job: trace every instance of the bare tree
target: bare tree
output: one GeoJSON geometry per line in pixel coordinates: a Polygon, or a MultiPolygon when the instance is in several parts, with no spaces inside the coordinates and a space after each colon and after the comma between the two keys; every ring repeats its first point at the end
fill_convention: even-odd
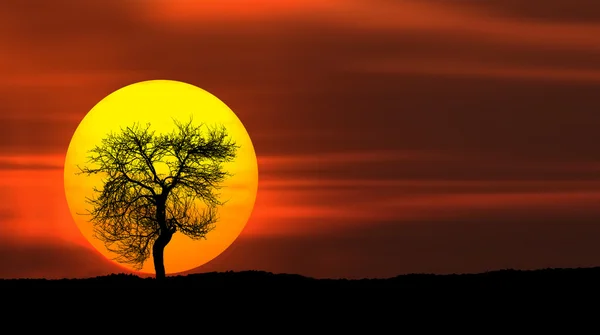
{"type": "Polygon", "coordinates": [[[224,170],[223,163],[234,161],[238,147],[228,135],[225,126],[210,128],[192,124],[192,119],[184,123],[174,120],[176,126],[170,134],[156,134],[149,124],[142,126],[137,123],[116,133],[111,133],[89,152],[88,166],[80,167],[78,173],[87,175],[100,174],[104,176],[102,189],[94,188],[94,196],[86,199],[91,208],[87,210],[94,228],[94,236],[103,241],[108,250],[115,253],[117,262],[130,264],[140,270],[151,251],[154,259],[155,275],[157,279],[165,279],[164,250],[177,230],[193,239],[206,238],[206,234],[213,229],[217,220],[217,209],[222,203],[217,192],[221,184],[230,174],[224,170]]]}

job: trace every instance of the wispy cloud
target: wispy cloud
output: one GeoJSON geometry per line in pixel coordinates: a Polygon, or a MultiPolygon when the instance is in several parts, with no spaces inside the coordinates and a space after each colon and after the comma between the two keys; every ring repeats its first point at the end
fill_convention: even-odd
{"type": "Polygon", "coordinates": [[[543,22],[532,19],[503,16],[479,6],[465,6],[451,2],[403,0],[396,1],[360,0],[337,1],[325,4],[311,1],[291,1],[277,5],[273,0],[260,0],[261,5],[244,1],[228,1],[216,5],[193,1],[153,0],[145,9],[147,17],[157,22],[165,22],[175,26],[202,25],[214,20],[221,21],[245,19],[255,21],[268,19],[278,22],[289,19],[290,15],[296,19],[336,26],[341,26],[351,30],[376,30],[383,31],[428,32],[446,35],[460,35],[508,44],[520,44],[580,48],[600,50],[600,25],[591,23],[580,24],[576,23],[543,22]]]}
{"type": "Polygon", "coordinates": [[[233,21],[237,22],[246,20],[255,21],[263,19],[278,18],[301,15],[318,15],[322,13],[334,12],[350,3],[357,2],[353,0],[342,1],[338,0],[321,1],[315,0],[289,1],[267,0],[256,0],[252,1],[242,0],[231,0],[203,2],[191,0],[149,0],[139,4],[141,10],[146,11],[150,18],[176,23],[197,22],[209,20],[213,21],[233,21]]]}
{"type": "Polygon", "coordinates": [[[258,162],[262,168],[282,168],[290,166],[297,167],[319,165],[363,163],[380,162],[409,161],[433,161],[443,159],[448,159],[451,155],[438,152],[412,151],[388,150],[364,150],[366,151],[343,152],[316,152],[312,154],[282,155],[272,155],[274,156],[262,155],[258,156],[258,162]]]}
{"type": "Polygon", "coordinates": [[[5,256],[0,259],[0,278],[82,278],[127,272],[126,269],[111,262],[96,251],[88,247],[57,240],[43,239],[8,239],[4,236],[0,241],[0,250],[5,256]]]}
{"type": "MultiPolygon", "coordinates": [[[[598,85],[600,28],[590,3],[586,14],[534,8],[532,1],[504,0],[346,0],[325,1],[225,0],[221,1],[133,0],[41,1],[0,3],[0,109],[0,154],[0,180],[0,211],[14,212],[5,222],[26,241],[36,236],[63,237],[79,244],[86,243],[71,219],[64,195],[62,164],[69,141],[83,115],[109,93],[136,80],[163,78],[188,81],[212,92],[233,108],[252,137],[259,161],[259,191],[254,214],[240,239],[250,242],[236,259],[245,265],[324,273],[384,273],[409,269],[461,268],[469,258],[469,269],[514,264],[527,257],[535,264],[562,257],[568,264],[597,255],[598,186],[598,85]],[[534,258],[532,248],[548,251],[534,258]],[[566,19],[574,16],[589,15],[588,20],[566,19]],[[363,270],[378,262],[377,269],[363,270]]],[[[30,262],[25,266],[43,268],[43,264],[30,262]]]]}
{"type": "Polygon", "coordinates": [[[466,62],[449,62],[441,59],[421,60],[405,60],[388,61],[384,60],[374,60],[368,63],[355,66],[352,70],[386,74],[412,74],[438,76],[475,77],[528,80],[556,81],[557,82],[586,82],[595,83],[600,82],[600,68],[596,69],[590,68],[573,69],[554,67],[527,66],[519,65],[486,63],[477,63],[472,61],[466,62]]]}
{"type": "Polygon", "coordinates": [[[66,72],[54,73],[48,72],[34,73],[8,73],[0,78],[0,87],[13,89],[18,88],[28,89],[29,88],[44,88],[48,89],[57,88],[74,88],[82,86],[94,86],[98,85],[103,86],[108,86],[117,83],[130,80],[137,77],[141,78],[146,76],[146,73],[140,72],[119,70],[111,72],[106,71],[84,72],[66,72]]]}
{"type": "Polygon", "coordinates": [[[20,156],[15,155],[11,156],[0,156],[0,170],[63,170],[64,156],[60,155],[52,155],[48,156],[40,155],[24,155],[20,156]]]}
{"type": "Polygon", "coordinates": [[[482,219],[526,216],[540,219],[547,218],[573,217],[579,212],[589,215],[600,215],[600,211],[596,205],[600,198],[600,181],[529,181],[523,180],[507,181],[415,180],[282,180],[261,180],[257,206],[245,233],[251,235],[280,235],[313,234],[352,226],[371,225],[377,222],[394,222],[398,223],[435,220],[441,222],[477,217],[482,219]]]}

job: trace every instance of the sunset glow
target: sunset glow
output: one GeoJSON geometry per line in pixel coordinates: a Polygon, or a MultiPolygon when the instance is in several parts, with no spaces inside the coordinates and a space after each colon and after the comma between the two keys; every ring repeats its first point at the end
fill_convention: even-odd
{"type": "MultiPolygon", "coordinates": [[[[51,1],[0,1],[0,254],[0,277],[81,277],[131,271],[108,260],[99,241],[91,238],[86,216],[72,214],[84,210],[84,198],[99,180],[72,175],[88,149],[109,132],[134,121],[151,121],[154,129],[171,130],[171,116],[193,113],[198,121],[229,122],[229,130],[242,146],[239,158],[230,168],[235,175],[222,190],[222,199],[231,198],[221,209],[221,219],[205,241],[191,242],[177,234],[165,250],[167,273],[256,270],[293,273],[316,277],[381,277],[420,272],[448,273],[485,271],[501,268],[571,267],[597,265],[600,252],[600,131],[600,1],[582,0],[210,0],[55,0],[51,1]],[[168,85],[127,86],[152,79],[171,79],[202,87],[183,91],[168,85]]],[[[143,270],[153,274],[151,258],[143,270]]]]}

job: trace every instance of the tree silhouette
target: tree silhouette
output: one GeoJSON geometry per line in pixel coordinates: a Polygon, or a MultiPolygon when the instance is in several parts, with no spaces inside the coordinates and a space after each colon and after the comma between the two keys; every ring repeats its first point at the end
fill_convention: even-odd
{"type": "Polygon", "coordinates": [[[105,176],[102,189],[94,188],[94,196],[86,199],[93,209],[88,210],[94,229],[94,236],[104,242],[108,250],[117,254],[116,262],[132,264],[137,269],[141,269],[152,248],[156,279],[165,279],[164,250],[177,230],[193,239],[206,238],[206,234],[213,229],[217,220],[217,207],[224,204],[219,199],[218,189],[229,173],[224,171],[223,163],[234,161],[238,147],[229,136],[224,126],[203,129],[203,125],[193,125],[191,119],[184,123],[174,120],[175,129],[169,134],[157,134],[151,129],[151,125],[141,126],[137,123],[123,129],[118,133],[111,133],[89,152],[88,166],[80,167],[78,174],[101,174],[105,176]]]}

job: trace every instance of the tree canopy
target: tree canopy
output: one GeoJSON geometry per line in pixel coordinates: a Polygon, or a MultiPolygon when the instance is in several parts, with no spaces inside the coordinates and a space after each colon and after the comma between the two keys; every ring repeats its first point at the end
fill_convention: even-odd
{"type": "Polygon", "coordinates": [[[218,192],[223,182],[229,175],[223,164],[235,160],[237,147],[224,126],[208,127],[202,124],[194,125],[191,119],[187,123],[174,120],[175,126],[172,132],[158,135],[149,124],[141,125],[137,123],[110,134],[89,152],[88,165],[80,168],[80,172],[89,175],[100,174],[104,177],[101,188],[94,188],[94,196],[86,199],[91,208],[87,212],[94,227],[95,237],[103,241],[108,250],[117,255],[116,262],[130,264],[140,270],[154,245],[155,268],[157,255],[162,258],[162,250],[170,240],[172,234],[178,231],[193,239],[202,239],[214,228],[218,218],[218,206],[223,205],[218,192]],[[162,236],[160,255],[156,250],[162,236]]]}

